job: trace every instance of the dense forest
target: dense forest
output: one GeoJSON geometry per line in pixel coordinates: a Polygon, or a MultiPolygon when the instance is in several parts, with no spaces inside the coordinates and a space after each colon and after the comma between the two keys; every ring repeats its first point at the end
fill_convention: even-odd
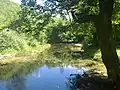
{"type": "Polygon", "coordinates": [[[64,0],[43,0],[43,4],[37,4],[37,0],[21,0],[21,5],[17,4],[14,3],[7,0],[0,0],[0,53],[3,54],[16,52],[24,50],[31,48],[39,47],[39,45],[43,45],[48,43],[51,44],[69,43],[70,44],[77,43],[81,44],[82,49],[83,51],[81,52],[88,53],[78,57],[82,57],[86,54],[88,58],[94,58],[95,54],[91,56],[91,51],[95,51],[100,50],[102,55],[100,58],[103,62],[106,67],[108,76],[108,78],[112,79],[114,83],[118,90],[120,90],[120,81],[119,58],[116,51],[116,47],[119,48],[120,42],[120,1],[118,0],[64,0]]]}
{"type": "MultiPolygon", "coordinates": [[[[34,47],[40,44],[49,43],[80,43],[84,44],[84,48],[87,49],[89,45],[90,46],[98,44],[97,43],[95,39],[92,37],[96,37],[95,34],[95,29],[92,24],[93,23],[78,24],[80,23],[73,22],[69,15],[61,16],[61,14],[53,15],[51,12],[45,13],[43,11],[36,9],[31,9],[30,7],[22,6],[17,5],[11,2],[11,6],[7,6],[7,7],[12,10],[10,12],[7,8],[6,12],[9,18],[7,19],[6,15],[5,15],[5,10],[3,9],[0,10],[3,12],[4,12],[2,16],[5,16],[5,17],[0,20],[2,20],[6,19],[6,22],[2,21],[0,22],[4,25],[1,26],[2,29],[1,30],[1,41],[0,41],[3,46],[1,46],[0,51],[4,53],[4,51],[12,51],[9,49],[17,50],[24,49],[30,46],[30,47],[34,47]],[[10,19],[12,19],[12,17],[14,17],[13,20],[12,20],[8,20],[10,19]],[[14,15],[9,15],[9,13],[12,14],[14,15]],[[5,37],[5,41],[3,40],[5,37]],[[12,35],[13,33],[14,35],[14,36],[12,35]],[[7,37],[5,36],[8,35],[7,37]],[[21,6],[21,10],[20,8],[21,6]],[[13,11],[15,12],[12,12],[13,11]],[[77,30],[74,30],[75,29],[77,30]],[[15,39],[17,40],[14,40],[15,39]]],[[[2,8],[6,6],[4,5],[7,5],[8,1],[6,0],[5,1],[1,1],[2,8]],[[3,3],[5,4],[2,4],[3,3]]]]}
{"type": "MultiPolygon", "coordinates": [[[[52,7],[52,3],[50,1],[48,2],[46,2],[46,4],[48,3],[48,6],[44,6],[42,9],[42,6],[38,5],[35,6],[35,9],[32,9],[32,6],[28,5],[29,6],[24,6],[17,4],[11,2],[7,0],[1,0],[1,6],[2,8],[0,9],[1,13],[0,19],[1,21],[1,27],[0,25],[1,31],[1,40],[0,42],[3,43],[0,49],[1,51],[2,52],[7,49],[11,49],[16,50],[22,49],[28,46],[36,46],[40,44],[49,43],[82,43],[85,50],[86,49],[89,47],[98,47],[98,39],[97,35],[93,22],[83,23],[79,24],[79,21],[73,20],[73,18],[69,10],[67,11],[62,11],[64,12],[60,11],[66,7],[61,7],[61,10],[60,10],[56,12],[54,9],[50,11],[49,8],[49,3],[52,7]],[[12,41],[8,42],[7,38],[8,39],[12,38],[13,42],[12,41]],[[5,37],[7,41],[2,41],[3,37],[4,39],[5,37]],[[17,36],[11,36],[11,33],[15,33],[13,34],[17,36]],[[3,36],[8,35],[8,38],[3,36]],[[13,40],[13,38],[16,39],[18,40],[13,40]],[[8,3],[10,3],[9,5],[8,7],[8,3]],[[21,41],[22,39],[22,43],[21,41]]],[[[120,41],[119,32],[120,34],[119,25],[119,2],[116,2],[115,7],[113,18],[112,23],[113,21],[114,37],[115,41],[116,39],[116,45],[119,46],[119,39],[120,41]]],[[[83,14],[84,16],[84,11],[86,15],[86,13],[93,14],[98,13],[98,9],[97,7],[96,9],[94,5],[90,7],[90,4],[85,10],[81,10],[84,8],[76,6],[75,12],[78,12],[79,8],[83,14]]],[[[59,4],[58,7],[60,7],[59,4]]],[[[70,8],[70,7],[71,6],[67,7],[70,8]]]]}

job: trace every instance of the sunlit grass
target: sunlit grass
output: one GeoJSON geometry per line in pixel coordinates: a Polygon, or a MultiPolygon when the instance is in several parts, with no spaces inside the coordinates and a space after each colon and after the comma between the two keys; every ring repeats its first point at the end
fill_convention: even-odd
{"type": "MultiPolygon", "coordinates": [[[[98,61],[102,60],[101,55],[100,49],[98,49],[95,53],[93,59],[96,60],[100,60],[98,61]]],[[[117,48],[117,53],[120,58],[120,48],[117,48]]]]}
{"type": "Polygon", "coordinates": [[[45,51],[43,50],[46,50],[50,48],[50,44],[46,44],[44,45],[39,45],[38,47],[34,48],[30,48],[26,50],[23,50],[22,52],[22,50],[16,53],[15,56],[2,59],[1,61],[0,59],[0,64],[11,63],[17,63],[24,62],[28,62],[35,59],[38,55],[40,53],[45,51]],[[31,60],[30,61],[30,59],[31,59],[31,60]]]}
{"type": "MultiPolygon", "coordinates": [[[[34,68],[38,66],[38,64],[44,63],[39,59],[37,58],[39,54],[39,58],[40,58],[40,53],[44,52],[45,51],[50,48],[50,45],[48,44],[45,45],[41,45],[36,48],[30,48],[26,51],[22,51],[18,53],[13,57],[10,57],[0,60],[0,79],[7,79],[11,77],[12,77],[12,75],[20,71],[22,74],[22,71],[25,76],[27,72],[28,74],[28,70],[29,72],[32,71],[32,70],[34,66],[34,68]],[[40,62],[42,63],[39,63],[40,62]]],[[[41,56],[42,58],[42,55],[41,56]]]]}

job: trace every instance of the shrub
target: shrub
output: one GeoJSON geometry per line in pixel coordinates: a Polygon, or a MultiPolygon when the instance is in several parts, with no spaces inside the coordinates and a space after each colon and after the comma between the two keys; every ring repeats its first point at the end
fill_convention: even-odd
{"type": "Polygon", "coordinates": [[[9,49],[17,50],[26,49],[24,48],[28,45],[27,44],[25,40],[24,35],[21,35],[14,31],[6,29],[7,30],[2,30],[0,33],[0,52],[3,52],[5,49],[5,51],[9,49]]]}

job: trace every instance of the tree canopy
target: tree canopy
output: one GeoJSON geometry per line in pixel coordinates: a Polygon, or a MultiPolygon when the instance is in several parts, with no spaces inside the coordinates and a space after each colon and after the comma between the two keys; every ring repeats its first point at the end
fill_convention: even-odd
{"type": "Polygon", "coordinates": [[[0,0],[0,28],[1,30],[3,26],[4,27],[11,23],[13,21],[18,18],[17,12],[18,13],[20,9],[20,6],[17,4],[11,2],[7,0],[0,0]]]}

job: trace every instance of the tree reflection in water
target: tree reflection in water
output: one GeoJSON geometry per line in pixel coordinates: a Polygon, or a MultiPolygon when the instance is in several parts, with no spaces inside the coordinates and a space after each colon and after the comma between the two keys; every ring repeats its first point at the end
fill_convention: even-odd
{"type": "Polygon", "coordinates": [[[7,85],[8,90],[26,90],[26,85],[24,76],[20,75],[20,73],[18,73],[14,74],[9,80],[8,78],[7,85]]]}

